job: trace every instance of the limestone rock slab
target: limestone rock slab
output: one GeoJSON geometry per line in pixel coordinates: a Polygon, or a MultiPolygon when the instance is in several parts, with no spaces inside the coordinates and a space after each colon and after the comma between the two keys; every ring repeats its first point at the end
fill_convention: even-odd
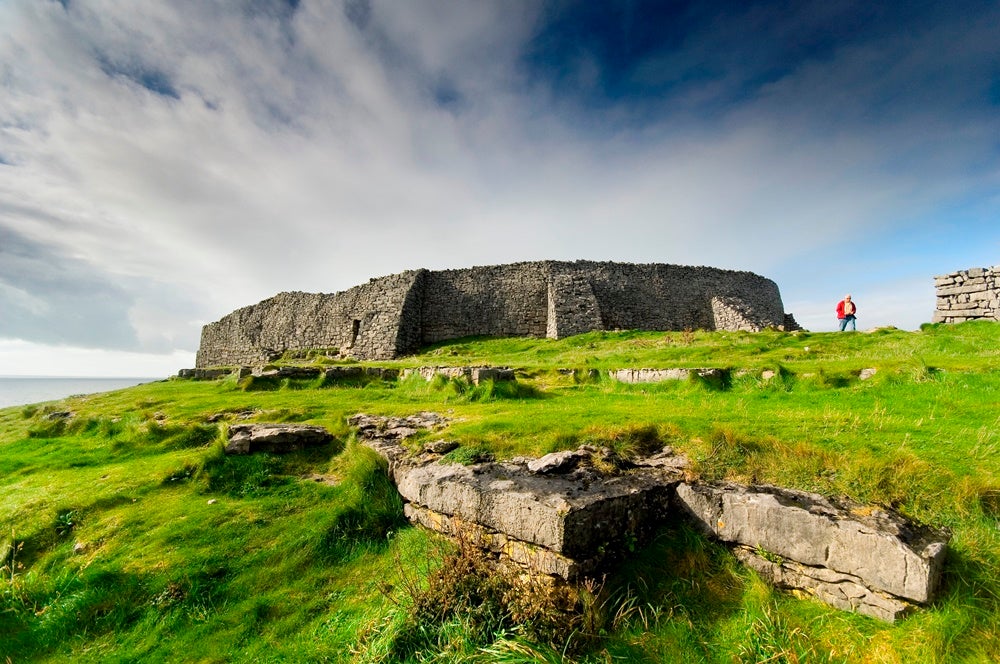
{"type": "Polygon", "coordinates": [[[599,549],[607,550],[663,521],[668,513],[672,487],[682,479],[679,473],[659,468],[645,468],[605,479],[586,469],[560,475],[538,475],[530,473],[522,464],[489,464],[466,466],[455,464],[432,464],[416,467],[397,466],[393,477],[404,500],[442,514],[455,516],[505,534],[509,537],[543,547],[571,558],[591,558],[599,549]]]}
{"type": "Polygon", "coordinates": [[[499,554],[535,573],[557,576],[569,581],[576,580],[596,570],[599,561],[592,559],[585,561],[577,561],[545,548],[512,538],[504,533],[486,528],[479,524],[467,521],[455,516],[440,513],[408,502],[404,507],[404,513],[408,520],[435,531],[454,537],[460,537],[479,547],[499,554]]]}
{"type": "Polygon", "coordinates": [[[897,515],[845,502],[837,503],[820,495],[771,487],[747,487],[729,484],[685,484],[677,486],[677,502],[706,532],[725,542],[755,547],[811,567],[822,567],[858,578],[869,588],[921,603],[929,602],[938,582],[948,540],[946,533],[912,525],[897,515]]]}
{"type": "Polygon", "coordinates": [[[516,380],[514,370],[508,367],[472,366],[438,366],[436,367],[422,367],[402,370],[401,378],[405,379],[412,375],[418,375],[428,381],[439,375],[449,378],[465,378],[477,386],[483,381],[490,380],[495,382],[516,380]]]}
{"type": "Polygon", "coordinates": [[[884,592],[879,592],[867,587],[862,580],[857,577],[821,567],[812,567],[790,560],[768,560],[752,548],[737,545],[734,549],[735,556],[744,564],[753,569],[778,588],[803,591],[821,601],[839,609],[861,613],[889,622],[894,622],[914,609],[914,605],[884,592]]]}
{"type": "Polygon", "coordinates": [[[285,453],[328,443],[334,438],[324,427],[310,425],[275,423],[253,423],[251,424],[234,424],[229,427],[229,440],[225,448],[225,453],[243,455],[258,452],[285,453]]]}

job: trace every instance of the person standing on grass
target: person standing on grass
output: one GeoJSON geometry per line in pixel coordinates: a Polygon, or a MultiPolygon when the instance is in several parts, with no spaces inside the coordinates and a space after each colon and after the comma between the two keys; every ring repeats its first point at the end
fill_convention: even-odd
{"type": "Polygon", "coordinates": [[[856,316],[857,308],[853,301],[851,295],[847,294],[842,301],[837,304],[836,310],[840,331],[844,331],[849,324],[851,330],[856,330],[856,316]]]}

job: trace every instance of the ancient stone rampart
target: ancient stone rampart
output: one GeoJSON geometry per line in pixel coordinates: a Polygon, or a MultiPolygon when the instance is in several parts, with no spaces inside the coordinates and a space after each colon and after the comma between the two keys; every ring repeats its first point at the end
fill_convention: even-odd
{"type": "Polygon", "coordinates": [[[785,312],[776,283],[753,273],[702,267],[581,261],[572,262],[544,261],[439,271],[417,270],[379,278],[337,294],[283,293],[232,313],[204,327],[196,364],[199,368],[230,365],[261,366],[289,350],[330,347],[358,359],[387,359],[418,350],[422,345],[468,336],[529,336],[557,338],[599,329],[681,330],[686,329],[758,330],[795,324],[785,312]]]}
{"type": "Polygon", "coordinates": [[[316,294],[297,292],[282,293],[254,305],[242,308],[203,328],[196,366],[259,366],[279,357],[284,351],[316,348],[336,348],[358,358],[388,358],[404,353],[420,343],[420,288],[416,287],[423,276],[424,271],[410,271],[377,279],[337,294],[316,294]]]}
{"type": "Polygon", "coordinates": [[[935,283],[937,299],[933,322],[957,323],[977,319],[1000,320],[1000,265],[989,268],[973,268],[935,277],[935,283]]]}

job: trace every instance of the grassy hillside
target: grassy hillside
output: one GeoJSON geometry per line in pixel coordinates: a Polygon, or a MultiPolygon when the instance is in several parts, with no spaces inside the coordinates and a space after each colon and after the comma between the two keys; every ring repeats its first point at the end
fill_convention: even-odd
{"type": "Polygon", "coordinates": [[[1000,659],[1000,323],[971,323],[906,332],[887,329],[872,333],[593,333],[562,340],[466,340],[435,347],[391,366],[502,364],[518,368],[518,386],[420,380],[327,385],[320,381],[167,381],[53,403],[0,410],[0,662],[5,661],[484,661],[687,662],[986,662],[1000,659]],[[570,617],[516,608],[501,580],[482,576],[473,555],[404,522],[401,503],[376,456],[355,442],[344,419],[358,411],[401,415],[435,410],[455,419],[444,435],[462,443],[454,458],[533,456],[590,442],[626,450],[663,443],[689,455],[701,477],[768,482],[897,508],[914,519],[954,532],[942,590],[934,605],[892,626],[772,590],[721,547],[682,527],[667,529],[623,566],[581,591],[581,613],[570,617]],[[239,421],[294,421],[324,425],[337,437],[327,447],[284,456],[225,457],[221,448],[227,424],[239,421]],[[587,370],[627,367],[712,367],[732,369],[729,381],[622,385],[587,370]],[[877,373],[863,382],[857,374],[868,367],[877,373]]]}

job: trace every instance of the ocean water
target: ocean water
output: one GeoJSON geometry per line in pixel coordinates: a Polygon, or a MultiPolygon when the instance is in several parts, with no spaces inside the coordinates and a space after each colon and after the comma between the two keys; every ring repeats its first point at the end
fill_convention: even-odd
{"type": "Polygon", "coordinates": [[[0,408],[29,404],[60,399],[73,395],[88,394],[115,390],[161,379],[160,377],[111,378],[23,377],[0,377],[0,408]]]}

